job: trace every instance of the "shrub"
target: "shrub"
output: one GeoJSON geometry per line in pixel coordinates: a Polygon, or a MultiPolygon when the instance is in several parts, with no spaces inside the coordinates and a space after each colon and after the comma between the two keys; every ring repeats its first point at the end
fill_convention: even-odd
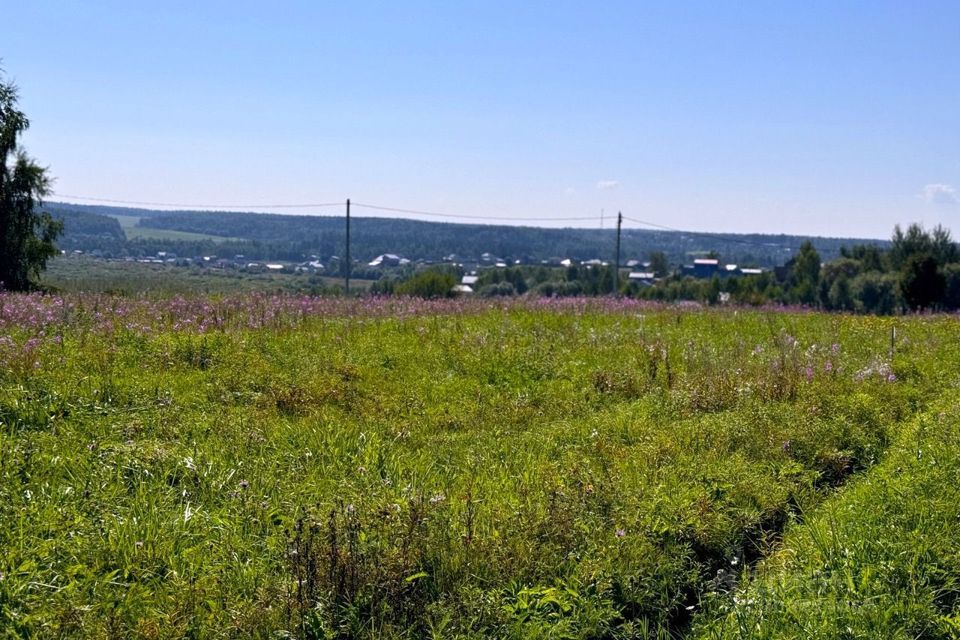
{"type": "Polygon", "coordinates": [[[416,274],[409,279],[395,286],[394,290],[397,294],[406,295],[429,299],[448,297],[453,295],[452,290],[456,283],[456,279],[451,273],[434,269],[430,269],[416,274]]]}

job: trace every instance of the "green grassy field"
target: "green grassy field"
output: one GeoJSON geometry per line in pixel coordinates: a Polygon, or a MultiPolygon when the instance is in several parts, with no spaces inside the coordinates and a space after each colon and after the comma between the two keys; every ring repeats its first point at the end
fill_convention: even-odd
{"type": "Polygon", "coordinates": [[[758,575],[740,591],[713,596],[694,636],[698,638],[788,638],[792,639],[875,638],[960,638],[960,534],[957,529],[960,518],[960,408],[954,393],[904,426],[882,463],[811,513],[808,520],[788,533],[782,548],[759,567],[758,575]]]}
{"type": "Polygon", "coordinates": [[[0,307],[0,631],[10,637],[387,638],[956,637],[960,456],[957,452],[960,333],[955,319],[941,316],[886,319],[794,312],[663,308],[627,301],[531,301],[513,304],[254,297],[152,300],[86,296],[67,298],[5,296],[0,307]]]}
{"type": "Polygon", "coordinates": [[[128,239],[169,240],[205,240],[222,241],[235,240],[236,238],[229,237],[165,229],[158,229],[149,227],[139,226],[141,216],[119,215],[115,214],[111,216],[118,220],[125,234],[128,239]]]}

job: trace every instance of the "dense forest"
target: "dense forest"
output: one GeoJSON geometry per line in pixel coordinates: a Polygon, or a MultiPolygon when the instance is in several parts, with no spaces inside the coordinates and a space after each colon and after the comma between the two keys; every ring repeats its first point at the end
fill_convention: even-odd
{"type": "Polygon", "coordinates": [[[52,205],[46,208],[64,223],[64,231],[57,243],[61,249],[70,251],[75,250],[91,251],[97,250],[115,253],[122,251],[126,243],[126,236],[117,218],[80,209],[69,208],[52,205]]]}
{"type": "MultiPolygon", "coordinates": [[[[209,255],[232,256],[240,253],[251,259],[300,261],[314,254],[324,261],[344,252],[344,221],[343,217],[188,211],[167,212],[113,207],[49,203],[46,208],[65,221],[64,248],[98,250],[109,256],[143,256],[166,250],[182,256],[209,255]],[[139,227],[212,236],[207,239],[121,238],[109,220],[118,215],[139,217],[139,227]],[[103,226],[103,233],[89,233],[96,220],[103,226]]],[[[555,258],[580,260],[613,258],[614,229],[552,229],[498,225],[446,223],[387,218],[353,217],[351,231],[353,256],[363,262],[388,252],[414,260],[440,261],[453,254],[461,261],[473,261],[486,252],[501,259],[534,262],[555,258]]],[[[761,234],[712,234],[672,231],[623,229],[621,254],[623,261],[648,258],[652,253],[663,252],[671,264],[678,265],[709,253],[722,255],[726,261],[768,268],[786,263],[808,239],[826,261],[840,256],[841,247],[856,244],[886,246],[886,241],[761,234]]]]}

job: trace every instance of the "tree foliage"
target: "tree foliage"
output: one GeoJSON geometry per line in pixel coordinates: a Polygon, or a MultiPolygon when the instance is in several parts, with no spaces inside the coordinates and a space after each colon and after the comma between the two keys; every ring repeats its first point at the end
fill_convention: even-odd
{"type": "Polygon", "coordinates": [[[945,278],[939,267],[938,261],[932,256],[927,254],[916,254],[910,256],[902,267],[901,276],[901,289],[904,300],[911,309],[918,310],[929,309],[940,303],[943,299],[946,288],[945,278]]]}
{"type": "Polygon", "coordinates": [[[57,253],[54,241],[62,229],[62,224],[40,209],[42,198],[50,192],[50,180],[46,169],[36,164],[18,144],[19,137],[30,125],[24,113],[17,108],[18,94],[14,84],[0,80],[0,289],[25,290],[33,287],[37,276],[45,267],[48,259],[57,253]]]}
{"type": "Polygon", "coordinates": [[[821,257],[810,241],[805,241],[801,246],[797,256],[788,263],[790,275],[788,282],[791,288],[793,301],[805,304],[816,304],[820,280],[821,257]]]}
{"type": "Polygon", "coordinates": [[[395,293],[402,295],[408,295],[428,299],[449,297],[453,295],[453,288],[456,283],[455,275],[450,270],[439,268],[432,268],[417,273],[412,277],[396,286],[395,293]]]}
{"type": "Polygon", "coordinates": [[[922,255],[927,255],[933,258],[940,266],[957,261],[960,257],[956,244],[953,242],[950,231],[939,225],[928,232],[919,224],[914,223],[909,226],[906,233],[896,224],[891,241],[891,246],[889,254],[892,265],[895,269],[901,269],[913,256],[922,255]]]}
{"type": "Polygon", "coordinates": [[[653,251],[649,253],[650,269],[657,277],[663,277],[669,274],[670,270],[670,266],[667,255],[662,251],[653,251]]]}
{"type": "Polygon", "coordinates": [[[911,224],[905,232],[897,225],[891,240],[890,263],[900,274],[900,289],[904,301],[910,309],[917,310],[936,308],[947,302],[947,279],[944,272],[945,267],[960,260],[960,253],[948,230],[939,225],[927,232],[920,224],[911,224]]]}
{"type": "Polygon", "coordinates": [[[899,305],[897,277],[892,274],[886,274],[871,270],[858,275],[852,282],[851,288],[856,310],[862,313],[869,313],[883,315],[889,315],[895,313],[898,309],[899,305]]]}

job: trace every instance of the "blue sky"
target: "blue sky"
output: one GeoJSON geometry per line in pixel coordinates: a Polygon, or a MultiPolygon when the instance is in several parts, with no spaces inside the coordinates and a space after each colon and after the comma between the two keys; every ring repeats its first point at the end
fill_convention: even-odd
{"type": "Polygon", "coordinates": [[[894,224],[918,221],[960,229],[960,2],[833,2],[405,2],[401,3],[241,2],[11,2],[5,7],[0,59],[21,90],[21,105],[33,122],[24,146],[55,175],[58,193],[125,200],[223,204],[359,201],[411,209],[494,216],[565,217],[611,215],[618,209],[631,217],[683,229],[888,237],[894,224]]]}

